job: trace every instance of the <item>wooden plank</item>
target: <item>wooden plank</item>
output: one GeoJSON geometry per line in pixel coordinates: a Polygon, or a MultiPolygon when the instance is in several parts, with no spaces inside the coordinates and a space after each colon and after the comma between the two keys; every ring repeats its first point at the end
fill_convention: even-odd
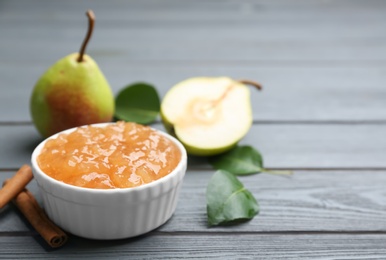
{"type": "Polygon", "coordinates": [[[71,0],[63,2],[54,2],[47,0],[32,1],[24,0],[13,0],[11,1],[2,1],[0,22],[12,22],[12,25],[18,25],[22,22],[33,20],[45,22],[49,21],[71,23],[85,20],[75,12],[92,8],[97,13],[101,13],[100,20],[104,22],[120,19],[125,22],[139,22],[154,21],[175,22],[174,26],[179,26],[178,22],[214,22],[218,21],[223,22],[258,21],[283,22],[284,27],[290,22],[299,22],[319,20],[327,23],[331,21],[352,21],[362,24],[384,18],[383,12],[386,7],[385,3],[379,0],[361,1],[315,1],[311,3],[305,0],[299,1],[266,1],[262,0],[236,1],[185,1],[167,0],[160,3],[156,0],[138,1],[113,0],[108,3],[101,0],[97,1],[86,0],[79,3],[75,0],[71,0]],[[24,12],[23,16],[17,15],[24,12]],[[370,20],[361,19],[365,17],[370,20]]]}
{"type": "MultiPolygon", "coordinates": [[[[341,124],[335,125],[323,124],[295,125],[269,124],[263,125],[255,124],[247,135],[239,144],[246,145],[251,145],[260,150],[264,157],[266,168],[273,168],[342,168],[386,168],[386,162],[386,140],[384,136],[386,125],[382,124],[367,125],[353,124],[341,124]]],[[[0,169],[15,169],[26,163],[29,163],[32,151],[42,139],[32,125],[1,125],[0,130],[0,169]]],[[[205,158],[191,158],[189,163],[191,168],[209,168],[205,158]]],[[[155,124],[154,128],[163,129],[163,125],[155,124]]]]}
{"type": "MultiPolygon", "coordinates": [[[[386,37],[380,25],[385,21],[371,23],[366,26],[359,24],[354,31],[346,32],[335,28],[347,28],[343,26],[334,28],[334,24],[322,25],[317,21],[315,26],[300,25],[284,28],[280,25],[272,26],[261,25],[252,23],[248,25],[242,24],[238,26],[232,25],[228,28],[224,28],[222,23],[218,26],[209,26],[205,24],[200,24],[190,28],[174,28],[168,25],[160,28],[152,28],[153,22],[146,28],[136,28],[111,26],[107,27],[99,26],[96,30],[95,34],[88,50],[93,56],[110,56],[111,61],[139,61],[143,60],[156,61],[200,61],[204,60],[229,61],[237,60],[246,62],[251,61],[265,62],[267,61],[284,62],[303,61],[307,62],[320,61],[358,61],[365,62],[369,60],[386,61],[385,48],[386,37]],[[321,36],[319,32],[329,32],[321,36]]],[[[0,43],[2,62],[32,63],[38,60],[50,61],[70,53],[78,51],[85,32],[84,23],[79,23],[73,26],[62,24],[56,26],[36,24],[37,29],[28,31],[28,27],[24,27],[9,29],[0,29],[0,33],[5,36],[0,43]],[[29,48],[24,48],[27,40],[29,48]],[[16,50],[19,55],[13,55],[16,50]]]]}
{"type": "MultiPolygon", "coordinates": [[[[259,202],[261,213],[249,222],[234,226],[208,228],[206,217],[206,203],[205,194],[207,185],[215,170],[188,170],[182,187],[177,209],[172,219],[159,229],[160,232],[188,232],[211,233],[244,232],[249,233],[284,232],[386,232],[386,194],[383,189],[386,178],[385,171],[296,171],[292,177],[288,178],[263,174],[238,178],[244,183],[245,187],[251,191],[259,202]]],[[[0,213],[0,238],[2,232],[33,232],[31,228],[24,220],[13,206],[7,206],[0,213]]],[[[36,182],[32,181],[28,187],[41,204],[40,197],[36,182]]],[[[11,176],[14,172],[0,172],[0,183],[11,176]]]]}
{"type": "MultiPolygon", "coordinates": [[[[371,68],[360,67],[344,68],[335,67],[331,68],[322,66],[313,68],[278,66],[270,67],[240,64],[236,66],[227,66],[223,64],[216,64],[212,66],[207,64],[171,64],[164,66],[160,63],[144,63],[138,66],[134,63],[119,63],[109,62],[102,58],[98,63],[110,84],[115,95],[125,86],[135,82],[148,82],[154,85],[162,98],[171,87],[179,82],[188,78],[200,76],[228,76],[236,79],[247,78],[260,81],[265,88],[260,92],[251,89],[251,97],[255,120],[270,121],[353,121],[368,121],[375,120],[384,121],[386,117],[386,109],[382,109],[386,95],[386,75],[383,67],[371,68]]],[[[29,101],[33,87],[38,79],[55,60],[47,63],[40,61],[33,66],[29,64],[20,65],[14,64],[0,65],[0,88],[3,92],[0,96],[0,122],[8,122],[31,121],[29,110],[29,101]],[[17,71],[22,77],[14,76],[17,71]]]]}
{"type": "MultiPolygon", "coordinates": [[[[336,1],[315,5],[294,1],[295,5],[279,3],[275,4],[244,2],[246,3],[228,2],[217,4],[191,1],[183,4],[178,4],[174,1],[164,5],[156,4],[138,4],[118,1],[119,9],[113,4],[107,5],[100,2],[95,6],[100,18],[90,49],[91,53],[108,55],[114,54],[115,60],[203,60],[282,61],[314,60],[337,61],[376,60],[386,61],[385,43],[386,39],[382,25],[385,21],[386,3],[372,1],[367,4],[349,1],[341,2],[336,1]]],[[[55,59],[52,51],[64,54],[77,51],[84,34],[85,17],[76,13],[72,2],[52,3],[46,1],[32,2],[26,1],[13,4],[7,2],[1,10],[0,23],[8,26],[0,26],[0,33],[3,37],[0,43],[2,62],[33,62],[37,60],[49,61],[55,59]],[[24,48],[27,41],[29,48],[24,48]],[[18,55],[14,55],[16,49],[18,55]]],[[[94,5],[90,1],[79,6],[80,11],[94,5]]]]}
{"type": "Polygon", "coordinates": [[[6,259],[17,258],[17,259],[44,258],[49,257],[63,259],[115,259],[119,258],[142,259],[248,259],[379,259],[386,259],[386,251],[385,247],[386,235],[318,235],[311,234],[301,235],[256,235],[234,234],[205,236],[201,235],[173,235],[167,236],[161,234],[153,236],[146,236],[135,239],[112,241],[98,241],[88,240],[72,237],[67,245],[58,250],[46,249],[38,237],[0,237],[1,244],[0,253],[6,259]]]}
{"type": "Polygon", "coordinates": [[[358,18],[367,17],[371,20],[384,18],[383,11],[386,5],[383,1],[376,0],[362,1],[343,0],[339,1],[318,1],[310,2],[306,0],[294,0],[290,1],[276,0],[272,1],[256,0],[207,1],[203,0],[188,1],[166,0],[161,2],[154,0],[141,1],[129,0],[112,0],[108,3],[100,0],[96,1],[85,0],[80,3],[75,0],[70,0],[63,2],[54,2],[47,0],[32,1],[26,0],[13,0],[11,1],[2,1],[2,10],[5,14],[0,17],[0,21],[10,21],[14,24],[20,21],[32,20],[48,21],[48,20],[69,22],[83,20],[74,10],[84,10],[91,8],[106,15],[101,17],[102,21],[114,20],[118,17],[124,21],[151,21],[160,20],[177,22],[186,21],[220,21],[239,21],[244,20],[265,21],[263,20],[284,22],[295,21],[308,21],[318,19],[327,22],[333,20],[345,20],[349,18],[355,21],[363,23],[370,22],[358,18]],[[20,12],[26,12],[22,17],[14,16],[20,12]],[[39,12],[44,13],[43,17],[39,12]]]}
{"type": "Polygon", "coordinates": [[[1,131],[0,140],[0,169],[16,169],[20,168],[24,164],[30,164],[31,155],[36,146],[43,140],[40,136],[35,128],[31,125],[25,126],[15,125],[17,126],[8,125],[0,126],[1,131]]]}
{"type": "MultiPolygon", "coordinates": [[[[96,5],[102,10],[100,28],[96,33],[88,51],[98,62],[111,83],[115,94],[125,85],[137,81],[146,81],[156,84],[162,97],[169,87],[186,78],[203,75],[213,76],[226,75],[237,78],[252,78],[263,82],[266,87],[262,95],[253,93],[255,120],[385,120],[386,110],[377,109],[382,106],[385,94],[383,70],[386,52],[386,39],[383,26],[385,4],[377,1],[371,1],[364,5],[361,1],[345,2],[336,1],[311,5],[304,1],[294,1],[295,6],[280,3],[226,2],[219,4],[190,2],[186,5],[171,1],[166,5],[156,5],[117,1],[123,11],[128,6],[135,6],[128,11],[130,15],[117,15],[115,6],[98,1],[96,5]],[[253,15],[241,15],[246,9],[253,15]],[[185,7],[190,12],[180,14],[185,7]],[[325,16],[327,11],[331,16],[325,16]]],[[[33,86],[41,74],[58,58],[78,50],[84,31],[84,17],[67,19],[75,16],[73,6],[66,3],[52,4],[48,2],[13,1],[4,3],[0,11],[0,33],[2,37],[0,44],[0,87],[3,93],[0,98],[0,122],[29,121],[29,97],[33,86]],[[16,96],[20,102],[13,102],[16,96]],[[14,73],[24,76],[15,77],[14,73]],[[33,30],[25,24],[33,26],[33,30]]]]}
{"type": "Polygon", "coordinates": [[[263,174],[238,178],[244,183],[245,187],[251,191],[259,202],[260,208],[260,214],[251,221],[241,225],[230,227],[220,227],[208,228],[206,222],[206,204],[205,195],[207,184],[215,171],[188,171],[184,180],[184,184],[176,213],[172,220],[159,230],[166,231],[226,232],[231,231],[271,232],[302,231],[306,232],[323,231],[386,231],[386,194],[382,186],[386,178],[385,171],[296,171],[292,177],[288,178],[263,174]]]}

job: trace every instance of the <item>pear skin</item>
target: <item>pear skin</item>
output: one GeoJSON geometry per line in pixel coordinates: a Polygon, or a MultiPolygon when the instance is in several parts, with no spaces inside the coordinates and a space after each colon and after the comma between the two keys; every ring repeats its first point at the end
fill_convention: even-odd
{"type": "Polygon", "coordinates": [[[78,62],[79,53],[73,53],[59,60],[46,71],[37,82],[34,88],[30,101],[30,109],[33,121],[36,127],[42,136],[46,137],[66,129],[87,124],[107,122],[111,121],[113,117],[115,104],[113,94],[107,81],[94,60],[89,56],[84,54],[82,62],[78,62]]]}

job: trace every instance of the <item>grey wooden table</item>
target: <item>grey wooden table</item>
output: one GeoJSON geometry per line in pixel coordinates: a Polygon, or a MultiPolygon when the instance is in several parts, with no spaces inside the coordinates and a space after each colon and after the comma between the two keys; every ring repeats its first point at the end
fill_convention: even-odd
{"type": "MultiPolygon", "coordinates": [[[[23,163],[28,163],[32,150],[41,140],[31,121],[29,113],[29,98],[35,81],[54,61],[70,53],[78,51],[86,26],[85,9],[92,8],[97,16],[96,30],[87,51],[98,63],[116,93],[127,84],[143,80],[156,85],[162,97],[174,83],[193,76],[226,76],[258,80],[264,84],[264,92],[252,92],[254,126],[241,143],[253,145],[263,153],[266,167],[273,169],[290,169],[296,173],[290,178],[262,174],[240,179],[259,201],[262,212],[252,221],[237,226],[208,228],[206,221],[205,188],[213,172],[204,159],[191,159],[176,212],[170,221],[158,229],[141,237],[116,241],[94,241],[72,236],[63,248],[53,250],[46,247],[39,236],[11,204],[0,211],[0,258],[93,258],[168,259],[181,258],[260,259],[386,259],[386,1],[368,0],[310,1],[306,0],[274,1],[231,0],[227,1],[209,1],[205,0],[127,1],[121,0],[99,1],[2,0],[0,7],[0,182],[12,175],[23,163]]],[[[40,199],[34,180],[28,187],[40,199]]],[[[163,128],[159,122],[152,126],[163,128]]]]}

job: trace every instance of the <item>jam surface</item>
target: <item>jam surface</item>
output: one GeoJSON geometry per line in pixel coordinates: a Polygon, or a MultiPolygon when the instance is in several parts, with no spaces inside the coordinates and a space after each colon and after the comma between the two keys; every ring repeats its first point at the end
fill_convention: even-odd
{"type": "Polygon", "coordinates": [[[177,146],[170,140],[149,127],[133,123],[119,122],[102,127],[90,126],[83,126],[68,134],[61,134],[55,139],[47,140],[37,160],[39,166],[43,172],[55,179],[75,186],[100,189],[129,188],[152,182],[170,173],[175,169],[181,158],[181,154],[177,146]]]}

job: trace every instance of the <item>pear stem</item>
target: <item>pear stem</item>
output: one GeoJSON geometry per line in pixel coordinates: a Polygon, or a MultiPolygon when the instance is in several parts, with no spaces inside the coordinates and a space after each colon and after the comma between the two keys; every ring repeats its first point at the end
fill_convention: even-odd
{"type": "Polygon", "coordinates": [[[262,90],[262,85],[259,83],[251,80],[247,80],[243,79],[242,80],[238,80],[239,83],[240,81],[240,83],[252,86],[258,89],[258,90],[262,90]]]}
{"type": "Polygon", "coordinates": [[[88,18],[89,24],[87,33],[80,50],[78,60],[77,58],[77,62],[82,62],[84,61],[83,57],[86,49],[86,47],[91,37],[93,31],[95,20],[95,16],[92,10],[88,10],[86,13],[86,15],[88,18]]]}

